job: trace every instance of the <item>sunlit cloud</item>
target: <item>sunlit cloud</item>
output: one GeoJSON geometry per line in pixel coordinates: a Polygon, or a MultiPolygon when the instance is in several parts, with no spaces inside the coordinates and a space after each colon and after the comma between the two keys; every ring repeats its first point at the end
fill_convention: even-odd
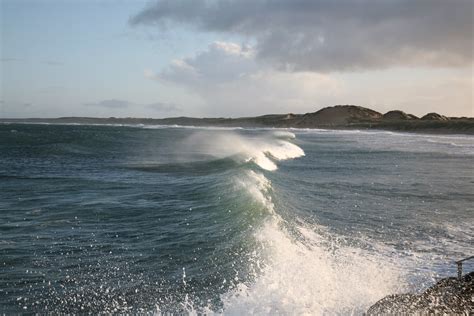
{"type": "Polygon", "coordinates": [[[334,1],[326,0],[269,1],[261,0],[232,0],[223,2],[217,1],[193,0],[184,1],[162,0],[150,4],[130,20],[132,25],[155,25],[161,28],[177,25],[190,26],[199,31],[241,36],[255,40],[255,53],[258,59],[268,62],[279,69],[294,71],[313,71],[320,72],[343,71],[354,71],[402,66],[459,67],[472,63],[473,57],[472,41],[473,35],[473,2],[469,0],[442,1],[406,0],[382,1],[360,0],[334,1]]]}

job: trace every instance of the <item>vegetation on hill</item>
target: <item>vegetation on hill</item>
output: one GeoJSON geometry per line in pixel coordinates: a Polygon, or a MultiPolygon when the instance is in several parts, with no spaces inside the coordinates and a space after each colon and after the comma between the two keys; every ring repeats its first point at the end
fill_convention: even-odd
{"type": "Polygon", "coordinates": [[[105,118],[77,117],[47,118],[17,119],[0,119],[4,122],[31,122],[56,123],[103,124],[134,124],[159,125],[206,126],[239,127],[317,128],[336,129],[375,129],[414,132],[443,133],[453,133],[474,134],[474,118],[451,118],[435,113],[429,113],[420,119],[411,114],[396,110],[383,114],[365,107],[350,105],[336,105],[338,106],[327,107],[315,112],[303,114],[275,114],[252,117],[230,118],[203,118],[179,117],[159,119],[145,118],[117,118],[113,117],[105,118]]]}

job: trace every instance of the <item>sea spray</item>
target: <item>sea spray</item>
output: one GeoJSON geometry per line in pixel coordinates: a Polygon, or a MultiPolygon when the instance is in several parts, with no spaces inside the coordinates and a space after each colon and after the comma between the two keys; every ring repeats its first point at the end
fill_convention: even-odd
{"type": "Polygon", "coordinates": [[[404,287],[403,274],[393,263],[390,257],[335,242],[336,238],[327,231],[321,232],[321,227],[305,224],[296,218],[290,221],[286,220],[279,212],[272,199],[273,191],[272,183],[263,173],[277,170],[277,162],[304,156],[304,151],[289,140],[294,139],[294,134],[280,130],[258,138],[226,132],[210,135],[206,132],[195,133],[184,142],[187,150],[213,156],[217,158],[230,157],[240,163],[253,162],[258,167],[255,171],[246,168],[233,177],[237,192],[248,196],[250,200],[261,205],[266,214],[258,226],[254,227],[252,234],[256,244],[246,262],[248,266],[246,281],[240,281],[237,275],[232,279],[230,289],[220,296],[222,307],[217,310],[211,306],[192,307],[187,300],[186,311],[191,314],[201,312],[231,315],[250,314],[298,314],[302,315],[319,314],[360,314],[373,303],[385,295],[399,291],[404,287]],[[290,233],[288,227],[299,234],[290,233]]]}
{"type": "Polygon", "coordinates": [[[436,278],[456,275],[452,260],[471,252],[473,199],[471,186],[472,137],[425,136],[378,132],[303,131],[285,130],[246,129],[231,131],[163,127],[158,129],[118,126],[23,125],[0,127],[0,177],[2,181],[0,223],[0,278],[4,285],[0,290],[0,314],[37,313],[69,314],[98,313],[225,314],[359,314],[384,295],[422,290],[436,278]]]}
{"type": "Polygon", "coordinates": [[[246,174],[248,180],[245,186],[250,196],[264,206],[270,214],[261,226],[256,229],[254,236],[259,243],[261,251],[253,261],[259,262],[259,274],[251,284],[240,283],[227,293],[221,296],[224,306],[222,311],[227,315],[254,314],[288,315],[293,314],[303,315],[324,314],[362,314],[368,306],[383,296],[400,290],[403,286],[402,274],[388,257],[360,249],[341,245],[328,247],[327,233],[322,235],[312,228],[296,221],[291,222],[300,233],[300,238],[296,238],[285,229],[284,220],[277,212],[271,198],[271,182],[261,173],[249,170],[246,174]]]}
{"type": "Polygon", "coordinates": [[[271,171],[278,169],[275,161],[291,159],[304,156],[304,152],[301,148],[287,140],[295,135],[291,133],[274,132],[277,134],[270,133],[258,138],[230,132],[228,131],[217,133],[219,134],[201,131],[193,134],[180,144],[176,148],[181,160],[187,160],[187,157],[181,153],[199,154],[219,158],[230,157],[238,162],[253,162],[263,169],[271,171]]]}

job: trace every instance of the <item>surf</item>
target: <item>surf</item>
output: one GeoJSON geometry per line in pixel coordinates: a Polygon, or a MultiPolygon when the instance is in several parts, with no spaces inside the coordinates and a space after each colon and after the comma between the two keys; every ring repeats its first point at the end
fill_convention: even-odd
{"type": "MultiPolygon", "coordinates": [[[[427,141],[416,135],[395,151],[377,150],[379,145],[402,143],[401,136],[378,133],[368,134],[364,143],[358,135],[314,131],[262,129],[222,130],[167,128],[156,129],[102,126],[17,126],[18,133],[10,133],[11,127],[4,127],[9,138],[4,139],[3,164],[5,219],[4,232],[16,245],[3,247],[7,254],[36,246],[34,254],[25,252],[17,257],[22,261],[10,263],[13,272],[8,280],[15,292],[9,292],[3,302],[9,312],[26,309],[30,312],[77,313],[110,313],[268,314],[364,314],[367,308],[386,295],[419,290],[439,275],[449,275],[445,262],[470,250],[470,194],[463,167],[470,164],[466,155],[446,156],[446,145],[427,141]],[[18,200],[9,197],[25,190],[34,190],[35,197],[18,200]],[[414,149],[425,142],[433,148],[430,158],[414,149]],[[19,150],[17,144],[40,139],[42,143],[19,150]],[[453,175],[440,177],[439,171],[449,170],[453,175]],[[432,183],[439,194],[433,194],[427,183],[432,183]],[[67,135],[74,135],[74,142],[65,142],[67,135]],[[31,282],[31,287],[23,288],[24,281],[31,282]],[[429,160],[429,169],[420,163],[429,160]]],[[[455,139],[460,145],[473,139],[455,139]]]]}
{"type": "Polygon", "coordinates": [[[294,134],[287,132],[280,132],[268,133],[262,136],[255,137],[229,132],[212,133],[204,131],[193,133],[193,134],[181,143],[176,146],[176,152],[179,152],[181,159],[185,159],[186,155],[182,153],[203,154],[217,158],[223,158],[228,157],[233,159],[240,163],[249,162],[254,163],[264,170],[273,171],[277,169],[277,161],[292,159],[304,156],[304,151],[298,146],[290,142],[288,138],[294,138],[294,134]]]}
{"type": "Polygon", "coordinates": [[[304,151],[293,142],[297,139],[292,132],[280,131],[257,137],[248,137],[231,133],[221,133],[212,137],[206,133],[194,133],[184,144],[193,152],[205,153],[217,157],[231,157],[245,166],[231,178],[235,186],[235,194],[245,195],[254,203],[260,205],[265,214],[257,226],[251,230],[251,237],[256,243],[245,263],[249,268],[244,282],[237,277],[232,281],[228,291],[220,295],[221,307],[210,306],[198,307],[188,300],[184,309],[187,313],[194,314],[200,313],[233,315],[248,314],[299,314],[303,315],[316,314],[360,314],[381,297],[400,290],[406,285],[403,274],[395,263],[389,252],[385,255],[339,242],[338,237],[329,232],[323,226],[306,223],[298,218],[287,217],[291,210],[281,211],[274,202],[276,193],[271,182],[264,173],[276,172],[281,161],[300,158],[305,155],[304,151]]]}

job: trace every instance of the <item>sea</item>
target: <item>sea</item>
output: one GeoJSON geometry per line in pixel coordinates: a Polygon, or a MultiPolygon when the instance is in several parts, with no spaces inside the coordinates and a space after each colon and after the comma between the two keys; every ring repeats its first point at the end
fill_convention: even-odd
{"type": "MultiPolygon", "coordinates": [[[[36,313],[62,314],[245,315],[360,315],[377,301],[390,294],[422,291],[441,278],[457,275],[455,261],[474,254],[474,136],[414,134],[383,131],[233,128],[126,125],[34,124],[1,123],[0,128],[0,314],[36,313]]],[[[464,272],[473,271],[474,265],[466,262],[464,272]]]]}

